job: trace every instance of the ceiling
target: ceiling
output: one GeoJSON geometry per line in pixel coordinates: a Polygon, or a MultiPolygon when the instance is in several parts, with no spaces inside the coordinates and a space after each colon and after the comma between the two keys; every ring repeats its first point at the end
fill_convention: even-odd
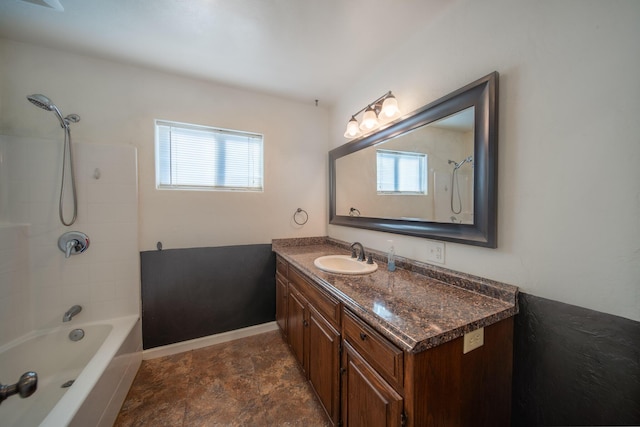
{"type": "Polygon", "coordinates": [[[331,105],[343,91],[396,44],[405,39],[437,17],[453,1],[445,0],[0,0],[0,37],[142,66],[309,102],[318,99],[325,105],[331,105]],[[61,5],[64,11],[56,10],[61,5]]]}

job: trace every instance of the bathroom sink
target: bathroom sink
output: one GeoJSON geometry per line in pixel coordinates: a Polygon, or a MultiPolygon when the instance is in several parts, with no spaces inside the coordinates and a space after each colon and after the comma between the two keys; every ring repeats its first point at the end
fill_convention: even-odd
{"type": "Polygon", "coordinates": [[[329,255],[316,258],[314,261],[314,265],[321,270],[332,273],[357,275],[362,274],[368,274],[377,270],[378,266],[375,262],[372,264],[368,264],[364,261],[358,261],[354,258],[348,255],[329,255]]]}

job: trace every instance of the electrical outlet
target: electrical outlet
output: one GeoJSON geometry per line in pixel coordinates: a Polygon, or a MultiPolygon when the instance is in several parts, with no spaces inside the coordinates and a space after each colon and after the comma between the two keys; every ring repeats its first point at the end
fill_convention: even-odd
{"type": "Polygon", "coordinates": [[[463,354],[465,354],[480,347],[484,345],[484,328],[480,328],[476,330],[468,333],[464,335],[463,344],[463,354]]]}
{"type": "Polygon", "coordinates": [[[427,261],[432,262],[443,264],[445,263],[445,244],[442,242],[429,241],[427,244],[427,253],[426,255],[427,261]]]}

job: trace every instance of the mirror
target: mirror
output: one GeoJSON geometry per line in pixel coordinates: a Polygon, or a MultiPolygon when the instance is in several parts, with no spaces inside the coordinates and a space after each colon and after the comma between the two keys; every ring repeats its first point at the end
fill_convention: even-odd
{"type": "Polygon", "coordinates": [[[330,224],[355,227],[488,247],[496,248],[497,100],[498,73],[494,72],[385,126],[373,134],[364,136],[330,151],[330,224]]]}

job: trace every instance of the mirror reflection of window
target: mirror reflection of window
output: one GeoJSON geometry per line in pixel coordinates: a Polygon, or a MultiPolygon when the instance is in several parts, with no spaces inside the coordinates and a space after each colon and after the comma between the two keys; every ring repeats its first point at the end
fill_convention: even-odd
{"type": "Polygon", "coordinates": [[[394,151],[378,149],[376,153],[377,165],[377,194],[426,195],[428,186],[427,179],[427,154],[421,153],[394,151]]]}

